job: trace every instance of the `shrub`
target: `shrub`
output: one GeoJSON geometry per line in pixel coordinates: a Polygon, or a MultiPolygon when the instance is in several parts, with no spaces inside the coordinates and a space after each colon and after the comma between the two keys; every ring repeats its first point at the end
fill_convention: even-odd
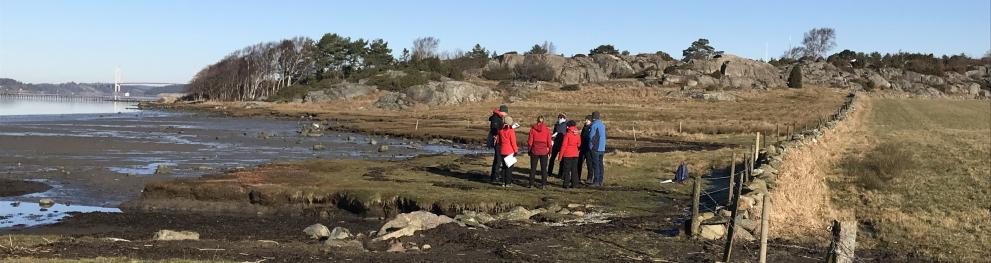
{"type": "Polygon", "coordinates": [[[898,176],[901,176],[904,171],[911,169],[914,165],[912,158],[912,154],[902,145],[894,143],[882,143],[877,146],[860,159],[849,159],[844,161],[844,169],[846,173],[853,177],[859,186],[868,190],[880,190],[886,188],[890,180],[898,176]]]}
{"type": "Polygon", "coordinates": [[[483,71],[482,74],[483,77],[490,80],[513,80],[513,70],[505,65],[500,65],[495,67],[489,68],[483,71]]]}
{"type": "Polygon", "coordinates": [[[440,75],[436,73],[427,73],[416,71],[406,70],[404,76],[392,77],[385,75],[377,75],[368,79],[367,84],[376,86],[382,90],[395,91],[400,92],[409,87],[428,83],[431,80],[440,80],[440,75]]]}
{"type": "Polygon", "coordinates": [[[589,51],[589,55],[600,54],[604,54],[619,55],[620,53],[613,45],[609,45],[608,44],[604,45],[601,45],[589,51]]]}
{"type": "Polygon", "coordinates": [[[563,91],[577,91],[581,90],[581,88],[580,84],[567,84],[569,85],[565,85],[560,88],[563,91]]]}
{"type": "Polygon", "coordinates": [[[799,64],[795,64],[797,65],[793,66],[789,75],[788,82],[788,87],[793,88],[802,88],[802,80],[801,65],[799,64]]]}
{"type": "Polygon", "coordinates": [[[553,68],[545,62],[531,59],[532,60],[526,60],[514,69],[515,79],[527,81],[550,81],[554,79],[555,73],[553,68]]]}

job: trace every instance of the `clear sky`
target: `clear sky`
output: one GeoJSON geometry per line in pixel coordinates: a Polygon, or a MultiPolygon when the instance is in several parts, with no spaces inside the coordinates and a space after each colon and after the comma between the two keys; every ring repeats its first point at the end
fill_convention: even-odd
{"type": "Polygon", "coordinates": [[[766,50],[771,57],[779,56],[790,44],[797,45],[805,31],[814,27],[831,27],[837,30],[838,50],[895,52],[904,51],[981,56],[991,48],[991,0],[955,1],[864,1],[525,1],[273,1],[226,0],[92,1],[0,0],[0,76],[28,82],[112,82],[114,68],[120,66],[125,81],[185,83],[200,69],[234,50],[251,44],[296,36],[307,36],[318,40],[323,33],[334,32],[357,38],[384,38],[397,53],[419,36],[434,36],[441,39],[441,50],[470,49],[476,42],[497,52],[524,51],[534,44],[547,40],[555,43],[560,54],[586,53],[595,46],[608,43],[633,53],[664,51],[676,57],[696,38],[708,38],[716,49],[756,59],[763,58],[766,50]]]}

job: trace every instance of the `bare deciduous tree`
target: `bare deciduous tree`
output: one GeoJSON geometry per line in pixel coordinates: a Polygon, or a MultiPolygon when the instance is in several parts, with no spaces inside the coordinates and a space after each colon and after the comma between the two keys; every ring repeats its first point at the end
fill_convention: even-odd
{"type": "Polygon", "coordinates": [[[794,47],[787,50],[786,50],[784,54],[782,54],[781,59],[798,60],[802,58],[805,54],[806,52],[805,48],[801,47],[794,47]]]}
{"type": "Polygon", "coordinates": [[[813,28],[804,34],[803,42],[805,54],[807,56],[815,58],[824,58],[827,52],[835,47],[836,45],[835,37],[836,38],[835,30],[831,28],[813,28]]]}
{"type": "Polygon", "coordinates": [[[415,39],[413,43],[412,60],[417,60],[427,58],[438,57],[437,50],[439,46],[439,39],[434,37],[423,37],[415,39]]]}

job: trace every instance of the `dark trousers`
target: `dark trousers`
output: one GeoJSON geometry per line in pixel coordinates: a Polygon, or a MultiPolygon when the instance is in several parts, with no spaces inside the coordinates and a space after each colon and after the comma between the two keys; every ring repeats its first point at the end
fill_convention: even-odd
{"type": "MultiPolygon", "coordinates": [[[[564,134],[558,134],[558,136],[553,140],[554,144],[552,147],[552,149],[550,157],[549,170],[548,170],[551,175],[555,175],[554,170],[555,162],[558,158],[561,148],[563,142],[564,134]]],[[[560,176],[560,170],[556,175],[560,176]]]]}
{"type": "Polygon", "coordinates": [[[603,160],[604,152],[598,151],[591,151],[590,154],[592,166],[593,180],[593,185],[601,186],[603,184],[604,172],[604,167],[603,160]]]}
{"type": "Polygon", "coordinates": [[[494,155],[494,157],[491,169],[490,178],[491,176],[490,181],[494,183],[495,181],[496,183],[497,175],[499,174],[499,170],[503,165],[503,160],[500,154],[499,155],[499,151],[498,147],[493,147],[494,155]]]}
{"type": "Polygon", "coordinates": [[[566,157],[561,160],[561,177],[563,180],[562,184],[564,188],[570,188],[577,187],[580,182],[580,175],[575,173],[578,163],[578,157],[566,157]]]}
{"type": "MultiPolygon", "coordinates": [[[[593,176],[593,170],[591,164],[591,160],[590,155],[588,150],[580,150],[578,159],[577,164],[576,173],[580,179],[582,172],[583,168],[587,168],[588,174],[586,178],[587,182],[591,183],[593,176]]],[[[587,149],[586,147],[581,149],[587,149]]]]}
{"type": "Polygon", "coordinates": [[[529,185],[532,186],[534,182],[535,173],[539,163],[542,179],[541,183],[541,187],[545,186],[547,182],[548,170],[547,171],[548,165],[548,155],[538,156],[530,155],[530,178],[529,185]]]}
{"type": "MultiPolygon", "coordinates": [[[[503,185],[510,185],[512,181],[512,168],[507,166],[505,162],[501,160],[503,172],[503,185]]],[[[497,155],[501,157],[500,159],[505,158],[510,155],[497,155]]]]}

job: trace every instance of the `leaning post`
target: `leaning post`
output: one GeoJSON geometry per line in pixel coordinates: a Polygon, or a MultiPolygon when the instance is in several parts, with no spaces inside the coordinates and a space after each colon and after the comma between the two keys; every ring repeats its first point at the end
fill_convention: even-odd
{"type": "Polygon", "coordinates": [[[700,176],[696,173],[693,177],[693,188],[692,209],[690,230],[691,232],[690,236],[696,239],[699,232],[699,228],[701,224],[700,219],[699,208],[700,204],[701,184],[700,180],[701,180],[700,176]]]}
{"type": "Polygon", "coordinates": [[[768,221],[770,204],[770,194],[766,192],[763,196],[761,215],[761,229],[760,244],[759,263],[766,263],[767,246],[767,242],[769,233],[769,223],[768,221]]]}

